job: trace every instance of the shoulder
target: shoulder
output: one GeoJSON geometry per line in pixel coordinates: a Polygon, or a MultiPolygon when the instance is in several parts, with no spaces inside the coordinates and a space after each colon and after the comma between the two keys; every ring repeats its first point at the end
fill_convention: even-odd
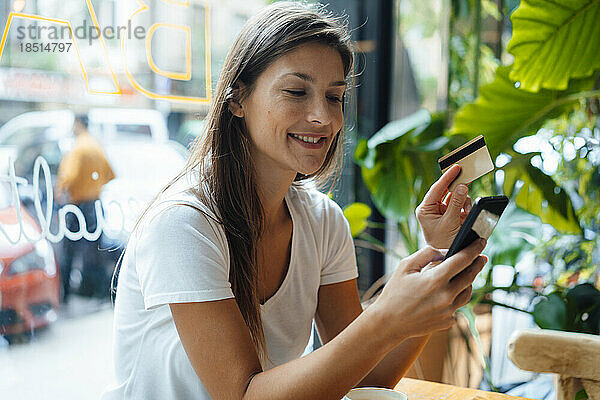
{"type": "Polygon", "coordinates": [[[214,214],[198,199],[188,193],[171,193],[167,196],[162,196],[152,204],[140,221],[129,245],[134,257],[132,265],[136,273],[143,297],[146,310],[166,304],[215,300],[233,297],[228,279],[230,260],[227,241],[224,229],[214,218],[214,214]]]}
{"type": "Polygon", "coordinates": [[[187,243],[191,241],[197,242],[199,238],[203,242],[212,244],[224,252],[227,247],[227,242],[225,233],[214,212],[189,190],[183,191],[172,190],[164,193],[155,200],[140,219],[136,234],[139,237],[144,237],[148,240],[157,240],[175,245],[187,243]]]}
{"type": "Polygon", "coordinates": [[[322,223],[335,225],[345,220],[343,212],[340,206],[326,194],[322,193],[313,187],[302,187],[292,186],[291,191],[291,196],[295,201],[296,204],[301,208],[313,219],[322,223]]]}
{"type": "Polygon", "coordinates": [[[198,180],[192,173],[188,172],[180,176],[163,191],[156,198],[148,209],[145,218],[145,223],[152,223],[153,220],[158,218],[164,222],[173,221],[171,224],[183,222],[192,223],[197,223],[218,222],[216,211],[201,199],[198,192],[198,180]]]}

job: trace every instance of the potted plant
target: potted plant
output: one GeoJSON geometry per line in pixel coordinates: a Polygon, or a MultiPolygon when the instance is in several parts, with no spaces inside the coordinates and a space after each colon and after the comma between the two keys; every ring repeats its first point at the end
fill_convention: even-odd
{"type": "MultiPolygon", "coordinates": [[[[598,264],[600,198],[600,149],[598,127],[600,84],[600,26],[594,16],[600,13],[600,0],[578,0],[567,6],[546,0],[523,0],[511,16],[513,31],[507,49],[514,57],[514,63],[497,68],[492,82],[478,89],[479,96],[472,102],[461,107],[452,119],[446,114],[431,115],[423,110],[401,120],[391,122],[370,138],[358,143],[354,159],[361,167],[363,179],[377,208],[385,217],[397,222],[402,244],[399,256],[415,251],[419,245],[416,220],[413,213],[424,194],[437,177],[434,166],[441,155],[483,132],[497,169],[497,174],[489,174],[472,185],[471,193],[506,194],[518,210],[534,217],[547,227],[541,241],[519,223],[522,216],[516,215],[508,233],[489,241],[490,263],[473,295],[473,301],[461,311],[470,323],[470,328],[477,338],[473,311],[476,304],[500,305],[490,297],[494,290],[528,292],[534,300],[530,308],[518,310],[532,314],[536,323],[543,328],[598,333],[598,318],[600,311],[598,264]],[[499,288],[492,286],[491,276],[495,265],[515,266],[523,253],[535,252],[537,264],[550,266],[550,273],[526,285],[517,284],[518,272],[510,286],[499,288]],[[521,139],[538,133],[562,158],[553,170],[545,170],[543,151],[518,152],[514,145],[521,139]],[[568,155],[562,146],[574,146],[575,156],[568,155]]],[[[366,233],[368,207],[352,205],[345,210],[357,238],[357,244],[392,251],[366,233]]]]}

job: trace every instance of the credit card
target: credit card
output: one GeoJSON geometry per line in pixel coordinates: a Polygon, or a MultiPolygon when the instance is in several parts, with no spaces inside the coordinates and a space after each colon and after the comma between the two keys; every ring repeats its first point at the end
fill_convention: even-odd
{"type": "Polygon", "coordinates": [[[467,185],[474,180],[494,170],[494,165],[482,134],[446,155],[440,158],[438,162],[443,174],[453,165],[457,164],[461,166],[461,170],[459,174],[449,186],[449,191],[453,191],[458,184],[463,184],[467,185]]]}

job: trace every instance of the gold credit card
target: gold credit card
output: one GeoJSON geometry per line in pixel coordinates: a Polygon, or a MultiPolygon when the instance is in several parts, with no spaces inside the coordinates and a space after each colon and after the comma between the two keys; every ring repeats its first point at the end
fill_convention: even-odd
{"type": "Polygon", "coordinates": [[[457,164],[461,166],[461,171],[449,187],[449,191],[453,191],[458,184],[463,184],[467,185],[474,180],[494,170],[494,165],[482,134],[472,140],[439,159],[438,162],[443,174],[453,165],[457,164]]]}

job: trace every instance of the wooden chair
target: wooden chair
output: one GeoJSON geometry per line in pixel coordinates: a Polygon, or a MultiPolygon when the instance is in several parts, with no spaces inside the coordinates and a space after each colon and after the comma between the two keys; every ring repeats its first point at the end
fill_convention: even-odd
{"type": "Polygon", "coordinates": [[[512,336],[508,346],[508,356],[516,366],[524,370],[535,372],[553,373],[558,374],[556,386],[557,392],[557,400],[573,400],[578,391],[583,387],[591,400],[600,400],[600,336],[586,334],[539,329],[518,331],[512,336]]]}

